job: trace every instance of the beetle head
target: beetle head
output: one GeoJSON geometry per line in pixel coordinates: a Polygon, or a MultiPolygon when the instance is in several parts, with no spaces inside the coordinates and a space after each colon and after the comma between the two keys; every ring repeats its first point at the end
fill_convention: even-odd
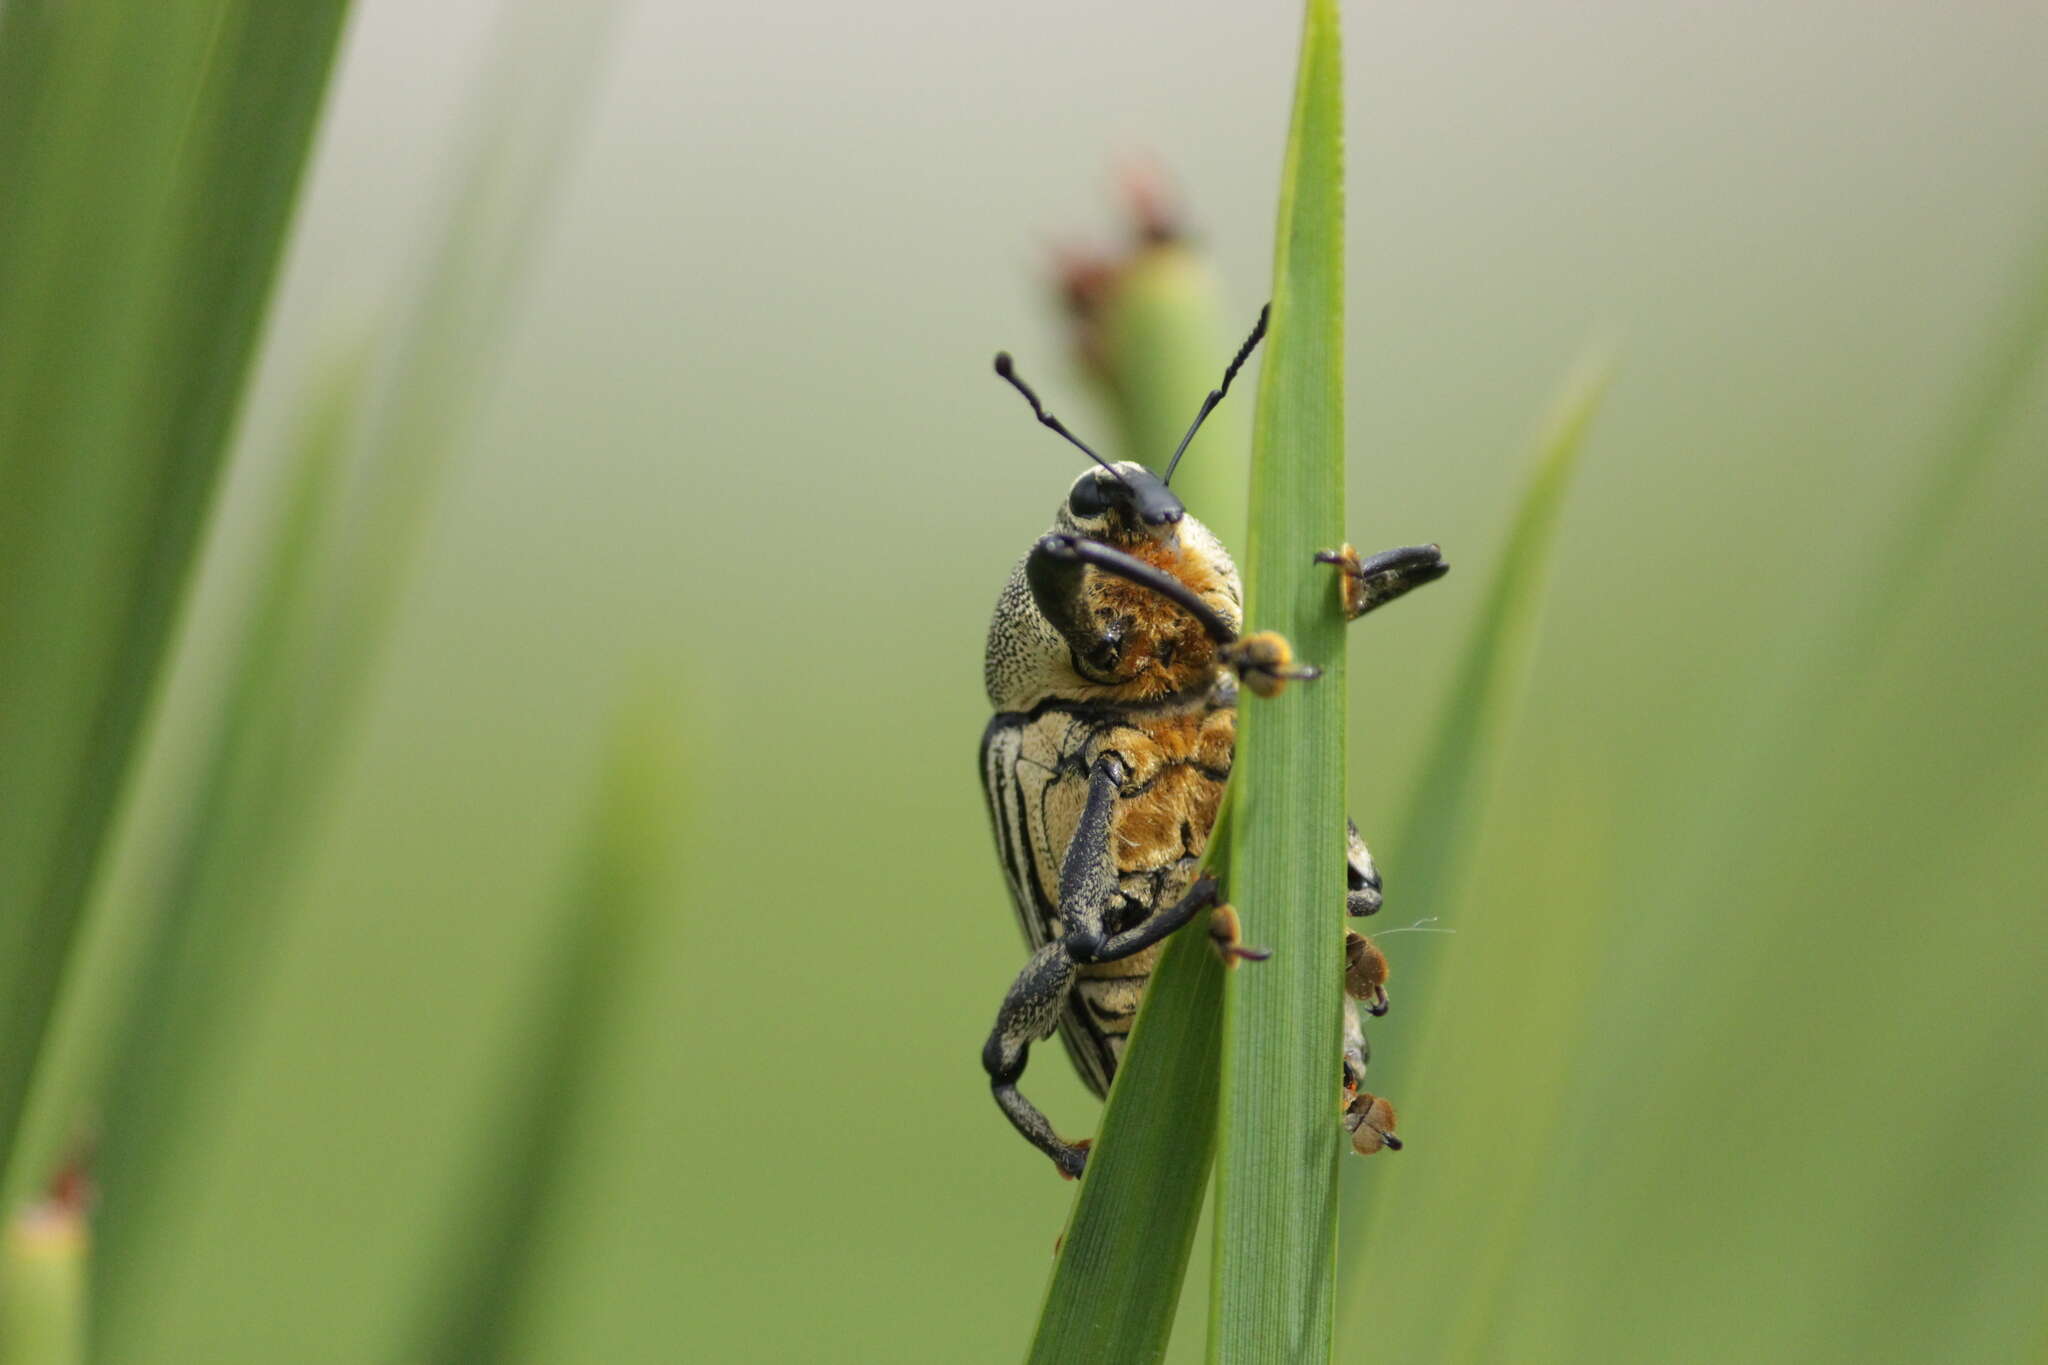
{"type": "Polygon", "coordinates": [[[1167,539],[1174,535],[1186,512],[1177,496],[1154,473],[1130,461],[1085,470],[1074,482],[1055,517],[1055,529],[1111,543],[1129,545],[1150,539],[1167,539]]]}

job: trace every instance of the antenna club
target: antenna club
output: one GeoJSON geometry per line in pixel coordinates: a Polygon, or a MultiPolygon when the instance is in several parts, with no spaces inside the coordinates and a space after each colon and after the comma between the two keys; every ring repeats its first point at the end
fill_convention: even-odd
{"type": "Polygon", "coordinates": [[[994,358],[994,372],[1004,379],[1012,379],[1014,375],[1014,365],[1011,355],[1006,351],[999,351],[994,358]]]}

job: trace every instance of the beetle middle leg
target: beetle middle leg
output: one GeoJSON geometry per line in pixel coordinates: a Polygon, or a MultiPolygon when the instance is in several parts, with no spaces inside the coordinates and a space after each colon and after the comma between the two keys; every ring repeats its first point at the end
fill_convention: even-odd
{"type": "Polygon", "coordinates": [[[1081,965],[1117,961],[1153,946],[1217,901],[1216,883],[1207,876],[1198,877],[1176,904],[1158,910],[1135,926],[1113,933],[1105,928],[1106,913],[1118,890],[1117,869],[1111,845],[1112,815],[1127,770],[1114,755],[1104,754],[1091,765],[1088,798],[1062,865],[1060,884],[1061,936],[1040,946],[1007,993],[982,1056],[996,1102],[1019,1132],[1053,1160],[1063,1176],[1076,1179],[1085,1168],[1088,1144],[1065,1142],[1038,1109],[1015,1088],[1025,1069],[1031,1044],[1052,1034],[1081,965]]]}
{"type": "MultiPolygon", "coordinates": [[[[1400,1150],[1403,1144],[1393,1133],[1395,1115],[1390,1103],[1361,1089],[1371,1052],[1359,1016],[1360,1003],[1374,1016],[1384,1015],[1390,1006],[1385,988],[1388,971],[1386,959],[1369,938],[1353,931],[1346,931],[1343,1072],[1344,1107],[1341,1120],[1356,1152],[1364,1155],[1383,1150],[1400,1150]]],[[[1347,822],[1347,914],[1356,917],[1375,914],[1382,906],[1382,884],[1378,871],[1354,823],[1347,822]]]]}
{"type": "MultiPolygon", "coordinates": [[[[1367,1011],[1376,1017],[1385,1014],[1390,1007],[1385,985],[1389,970],[1386,959],[1369,937],[1354,931],[1346,931],[1346,988],[1349,998],[1366,1003],[1367,1011]]],[[[1383,886],[1378,870],[1354,822],[1347,822],[1347,914],[1355,918],[1375,914],[1383,905],[1383,886]]]]}

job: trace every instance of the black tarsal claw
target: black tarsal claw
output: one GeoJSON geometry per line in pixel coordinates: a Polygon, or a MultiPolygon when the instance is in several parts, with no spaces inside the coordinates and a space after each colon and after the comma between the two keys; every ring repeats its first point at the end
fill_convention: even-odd
{"type": "Polygon", "coordinates": [[[1446,575],[1450,567],[1443,559],[1439,545],[1401,547],[1361,559],[1355,548],[1347,543],[1338,549],[1315,552],[1315,562],[1339,566],[1343,608],[1349,621],[1446,575]]]}

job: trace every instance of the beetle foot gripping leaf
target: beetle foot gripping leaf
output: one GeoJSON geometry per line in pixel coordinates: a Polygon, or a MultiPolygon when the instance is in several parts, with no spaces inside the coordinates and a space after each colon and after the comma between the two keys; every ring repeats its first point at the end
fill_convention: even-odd
{"type": "Polygon", "coordinates": [[[1234,908],[1226,903],[1212,908],[1209,924],[1210,937],[1226,968],[1234,968],[1241,961],[1265,961],[1272,955],[1268,950],[1244,946],[1242,941],[1240,920],[1234,908]]]}
{"type": "Polygon", "coordinates": [[[1286,639],[1276,632],[1264,631],[1250,634],[1223,646],[1218,651],[1221,661],[1236,673],[1245,685],[1262,698],[1278,697],[1288,681],[1310,681],[1320,676],[1321,670],[1313,665],[1295,663],[1292,648],[1286,639]]]}
{"type": "Polygon", "coordinates": [[[1337,549],[1317,552],[1316,562],[1339,566],[1341,591],[1346,620],[1353,620],[1449,573],[1438,544],[1397,548],[1363,559],[1348,542],[1337,549]]]}
{"type": "Polygon", "coordinates": [[[1346,931],[1346,992],[1354,999],[1364,1004],[1368,1012],[1376,1017],[1386,1014],[1391,1007],[1385,986],[1390,971],[1387,960],[1370,938],[1353,931],[1346,931]]]}
{"type": "Polygon", "coordinates": [[[1370,1155],[1383,1149],[1399,1152],[1404,1145],[1393,1133],[1396,1121],[1393,1106],[1385,1099],[1360,1090],[1350,1101],[1343,1117],[1344,1126],[1350,1134],[1354,1150],[1361,1155],[1370,1155]]]}

